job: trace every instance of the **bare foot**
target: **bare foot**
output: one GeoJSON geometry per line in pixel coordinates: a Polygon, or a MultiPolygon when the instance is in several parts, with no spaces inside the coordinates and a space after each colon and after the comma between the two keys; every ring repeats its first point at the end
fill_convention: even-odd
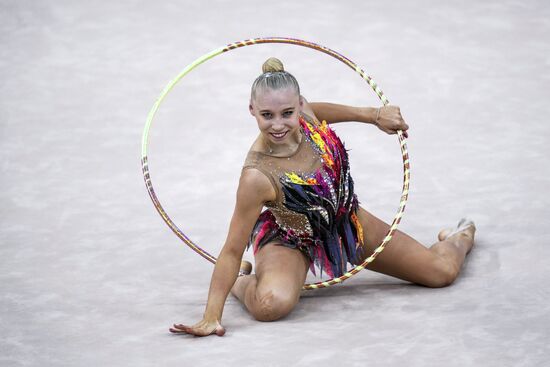
{"type": "Polygon", "coordinates": [[[244,292],[250,281],[251,276],[248,276],[251,274],[253,267],[249,261],[243,260],[241,263],[239,273],[237,278],[230,292],[237,298],[244,302],[244,292]]]}
{"type": "Polygon", "coordinates": [[[240,267],[239,276],[243,275],[247,275],[251,274],[253,266],[252,265],[249,261],[243,260],[241,263],[240,267]]]}
{"type": "Polygon", "coordinates": [[[447,228],[440,231],[437,238],[441,241],[447,241],[452,243],[458,246],[466,245],[467,252],[466,253],[470,252],[474,242],[474,238],[476,230],[474,222],[465,218],[462,218],[455,228],[447,228]]]}

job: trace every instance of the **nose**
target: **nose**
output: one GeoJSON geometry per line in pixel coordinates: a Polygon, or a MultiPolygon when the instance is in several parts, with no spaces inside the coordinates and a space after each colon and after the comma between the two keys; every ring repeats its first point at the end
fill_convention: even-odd
{"type": "Polygon", "coordinates": [[[285,127],[283,122],[282,119],[274,119],[272,126],[272,130],[275,132],[281,132],[285,130],[285,127]]]}

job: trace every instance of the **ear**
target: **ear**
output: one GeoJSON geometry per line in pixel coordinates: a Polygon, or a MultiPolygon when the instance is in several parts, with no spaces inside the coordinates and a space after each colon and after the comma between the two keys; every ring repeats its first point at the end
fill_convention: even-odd
{"type": "Polygon", "coordinates": [[[304,106],[304,99],[302,95],[300,95],[299,98],[299,107],[300,111],[302,111],[304,106]]]}
{"type": "Polygon", "coordinates": [[[255,116],[253,104],[252,105],[252,100],[250,100],[249,105],[249,111],[252,116],[255,116]]]}

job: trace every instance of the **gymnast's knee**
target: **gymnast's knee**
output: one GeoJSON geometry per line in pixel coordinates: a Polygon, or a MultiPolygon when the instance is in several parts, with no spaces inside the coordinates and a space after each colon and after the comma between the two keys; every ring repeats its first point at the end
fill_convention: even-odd
{"type": "Polygon", "coordinates": [[[284,293],[276,292],[269,290],[264,292],[258,292],[256,299],[257,299],[255,307],[251,310],[252,315],[259,321],[274,321],[284,317],[290,313],[296,304],[296,300],[292,297],[284,293]]]}
{"type": "Polygon", "coordinates": [[[445,258],[441,258],[434,262],[434,264],[428,273],[428,277],[422,284],[426,286],[432,288],[439,288],[446,287],[450,285],[455,281],[458,276],[460,270],[452,263],[445,258]]]}

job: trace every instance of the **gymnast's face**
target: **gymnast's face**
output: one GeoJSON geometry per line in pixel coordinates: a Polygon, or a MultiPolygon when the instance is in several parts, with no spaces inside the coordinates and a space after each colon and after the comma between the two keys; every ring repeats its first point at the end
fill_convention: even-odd
{"type": "Polygon", "coordinates": [[[286,145],[294,145],[300,141],[300,129],[299,116],[302,110],[303,102],[302,98],[292,88],[272,89],[264,89],[258,90],[254,99],[251,99],[249,107],[250,112],[256,119],[261,133],[266,141],[270,145],[281,145],[281,149],[286,145]]]}

